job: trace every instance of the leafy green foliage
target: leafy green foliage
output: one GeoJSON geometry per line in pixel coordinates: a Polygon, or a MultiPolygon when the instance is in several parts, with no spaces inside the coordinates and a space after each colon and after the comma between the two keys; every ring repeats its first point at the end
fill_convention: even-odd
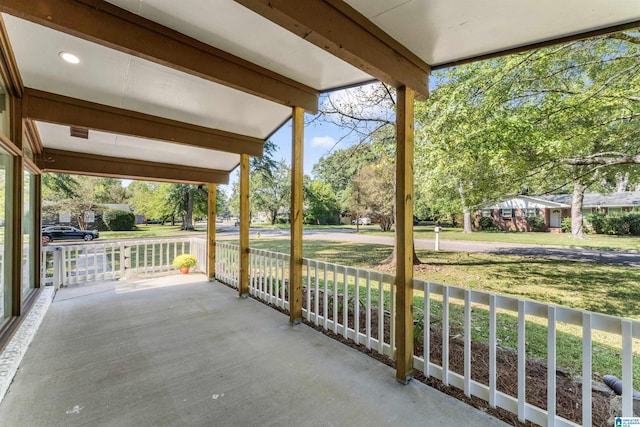
{"type": "Polygon", "coordinates": [[[305,202],[304,219],[306,224],[335,224],[339,222],[339,218],[340,212],[336,195],[330,184],[318,180],[314,180],[305,186],[305,202]]]}
{"type": "MultiPolygon", "coordinates": [[[[631,31],[579,41],[457,67],[433,73],[439,83],[428,100],[416,106],[416,180],[422,200],[441,211],[460,212],[518,193],[548,193],[571,187],[579,195],[593,185],[616,182],[623,178],[627,184],[640,181],[640,168],[631,165],[640,163],[640,59],[640,32],[631,31]]],[[[573,205],[574,213],[582,208],[573,205]]],[[[582,224],[575,221],[574,228],[582,224]]]]}
{"type": "Polygon", "coordinates": [[[492,230],[496,228],[493,223],[493,222],[492,218],[488,217],[481,217],[479,220],[479,226],[481,230],[492,230]]]}
{"type": "Polygon", "coordinates": [[[603,213],[597,213],[587,216],[587,220],[591,225],[595,233],[600,234],[623,236],[628,235],[640,236],[640,213],[626,213],[622,215],[614,215],[608,216],[603,213]]]}
{"type": "Polygon", "coordinates": [[[131,212],[122,210],[114,209],[110,209],[105,212],[103,216],[103,220],[108,227],[112,231],[127,231],[132,229],[135,225],[135,215],[131,212]]]}
{"type": "Polygon", "coordinates": [[[564,218],[563,217],[561,224],[561,228],[563,233],[570,233],[572,228],[572,218],[568,217],[564,218]]]}
{"type": "Polygon", "coordinates": [[[527,222],[530,227],[531,227],[532,231],[537,232],[545,231],[546,227],[545,221],[543,217],[541,216],[530,216],[532,217],[527,217],[527,222]]]}

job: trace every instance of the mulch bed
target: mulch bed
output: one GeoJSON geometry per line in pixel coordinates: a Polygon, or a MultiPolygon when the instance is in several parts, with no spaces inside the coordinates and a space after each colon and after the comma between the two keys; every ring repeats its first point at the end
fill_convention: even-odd
{"type": "MultiPolygon", "coordinates": [[[[556,371],[556,414],[578,424],[582,424],[582,385],[569,376],[560,366],[556,371]]],[[[523,423],[518,420],[517,415],[500,408],[491,408],[487,402],[479,398],[465,396],[464,391],[451,386],[446,386],[439,380],[432,377],[428,378],[421,372],[415,371],[415,379],[514,426],[536,426],[530,422],[523,423]]],[[[527,402],[542,409],[547,409],[547,367],[545,361],[528,359],[526,363],[526,389],[527,402]]],[[[517,397],[518,384],[517,353],[511,349],[499,347],[496,352],[497,389],[506,394],[517,397]]],[[[472,380],[489,385],[489,347],[485,343],[472,341],[471,348],[472,366],[472,380]]],[[[386,356],[334,333],[303,319],[304,323],[322,333],[383,363],[395,368],[395,361],[386,356]]],[[[462,375],[464,371],[464,344],[462,336],[449,337],[449,370],[462,375]]],[[[592,426],[606,426],[610,408],[609,397],[594,391],[592,395],[592,426]]],[[[430,334],[430,359],[432,363],[441,364],[442,358],[442,334],[440,329],[431,329],[430,334]]],[[[371,324],[371,336],[377,338],[379,316],[376,309],[372,307],[371,324]]],[[[389,316],[383,315],[385,342],[389,343],[390,327],[389,316]]],[[[414,342],[415,355],[423,355],[422,333],[414,342]]],[[[360,331],[364,331],[366,323],[366,311],[361,308],[359,316],[360,331]]],[[[354,327],[353,305],[349,304],[348,323],[350,328],[354,327]]],[[[287,310],[255,298],[281,312],[288,314],[287,310]]],[[[333,305],[330,301],[328,307],[329,319],[333,318],[333,305]]],[[[340,324],[343,318],[340,305],[337,318],[340,324]]],[[[319,313],[323,313],[322,298],[319,299],[319,313]]],[[[302,293],[306,300],[306,292],[302,293]]]]}

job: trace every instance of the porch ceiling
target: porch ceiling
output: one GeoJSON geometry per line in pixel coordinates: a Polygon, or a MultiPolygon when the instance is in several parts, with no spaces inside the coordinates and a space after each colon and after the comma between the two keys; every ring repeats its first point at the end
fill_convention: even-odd
{"type": "MultiPolygon", "coordinates": [[[[303,3],[280,0],[151,0],[48,0],[44,1],[0,0],[0,9],[24,87],[119,109],[209,129],[213,143],[197,146],[177,142],[172,134],[165,137],[131,131],[132,126],[85,126],[91,129],[88,141],[72,137],[60,127],[79,124],[38,118],[37,127],[43,147],[89,153],[228,172],[238,165],[240,148],[229,146],[247,137],[262,141],[290,117],[292,105],[314,111],[319,91],[363,83],[375,77],[396,85],[408,85],[425,95],[430,66],[441,67],[557,39],[640,24],[640,9],[636,0],[601,0],[531,1],[489,0],[479,3],[473,0],[345,0],[308,0],[303,3]],[[80,63],[74,66],[61,61],[59,52],[68,51],[80,56],[80,63]],[[215,134],[216,130],[232,134],[232,142],[215,134]]],[[[118,120],[132,120],[125,115],[118,120]]]]}

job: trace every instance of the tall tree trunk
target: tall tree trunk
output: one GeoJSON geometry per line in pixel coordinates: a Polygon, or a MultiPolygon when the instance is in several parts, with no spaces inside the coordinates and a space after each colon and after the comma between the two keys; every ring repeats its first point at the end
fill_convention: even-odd
{"type": "Polygon", "coordinates": [[[584,237],[583,232],[583,216],[582,211],[584,194],[589,185],[580,181],[575,181],[574,184],[571,209],[571,234],[573,238],[581,239],[584,237]]]}
{"type": "Polygon", "coordinates": [[[193,223],[193,211],[194,199],[193,188],[189,188],[186,195],[187,200],[186,207],[183,218],[183,224],[181,229],[189,231],[195,231],[193,223]]]}
{"type": "Polygon", "coordinates": [[[472,233],[473,229],[472,228],[472,220],[471,211],[468,207],[464,206],[463,207],[463,233],[472,233]]]}
{"type": "MultiPolygon", "coordinates": [[[[395,243],[394,244],[393,251],[385,260],[381,261],[379,265],[382,265],[391,267],[395,267],[397,262],[397,247],[395,243]]],[[[422,261],[418,257],[415,251],[415,244],[412,245],[413,257],[413,265],[421,265],[422,261]]]]}
{"type": "Polygon", "coordinates": [[[462,182],[459,180],[458,187],[458,192],[460,196],[463,212],[463,233],[472,233],[471,211],[469,207],[467,206],[462,182]]]}

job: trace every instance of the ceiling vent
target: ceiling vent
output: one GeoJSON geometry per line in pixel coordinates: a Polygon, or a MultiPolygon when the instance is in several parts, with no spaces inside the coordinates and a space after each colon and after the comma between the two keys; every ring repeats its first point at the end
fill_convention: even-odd
{"type": "Polygon", "coordinates": [[[85,128],[83,128],[71,126],[70,129],[70,135],[73,137],[88,139],[88,136],[89,130],[85,128]]]}

